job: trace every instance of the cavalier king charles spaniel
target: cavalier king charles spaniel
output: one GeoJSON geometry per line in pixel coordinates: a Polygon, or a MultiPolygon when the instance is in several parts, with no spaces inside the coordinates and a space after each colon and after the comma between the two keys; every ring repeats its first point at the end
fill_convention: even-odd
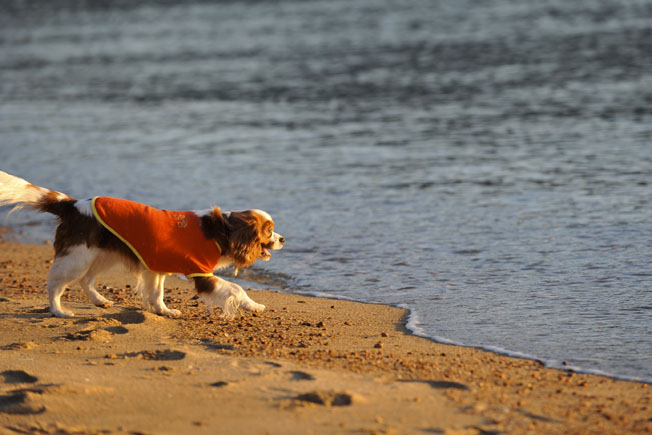
{"type": "Polygon", "coordinates": [[[214,276],[213,271],[233,264],[236,270],[250,266],[257,260],[270,261],[271,251],[283,248],[285,239],[274,231],[274,223],[270,215],[262,210],[222,213],[218,206],[202,211],[175,211],[161,210],[128,200],[99,196],[88,200],[77,200],[65,194],[31,184],[25,180],[0,171],[0,205],[15,205],[14,210],[27,206],[41,212],[51,213],[59,218],[54,244],[55,258],[48,277],[50,312],[57,317],[72,317],[73,313],[62,308],[60,299],[67,286],[78,282],[96,306],[107,308],[113,304],[95,289],[94,282],[97,275],[117,264],[122,264],[139,278],[136,287],[149,311],[174,318],[180,315],[180,311],[168,308],[164,302],[164,282],[166,274],[182,274],[193,280],[199,297],[208,303],[220,306],[227,317],[233,317],[240,307],[255,312],[262,312],[266,307],[253,301],[239,285],[214,276]]]}

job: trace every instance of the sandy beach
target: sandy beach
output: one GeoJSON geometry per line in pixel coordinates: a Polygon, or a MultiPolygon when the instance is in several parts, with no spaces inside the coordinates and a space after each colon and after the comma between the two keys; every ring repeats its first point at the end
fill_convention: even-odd
{"type": "Polygon", "coordinates": [[[88,434],[131,433],[154,434],[199,433],[305,434],[318,433],[435,433],[458,434],[507,433],[652,433],[652,388],[645,384],[545,368],[538,362],[507,357],[476,349],[445,345],[411,335],[405,327],[407,311],[397,308],[265,291],[248,291],[253,298],[269,308],[262,314],[245,313],[228,321],[196,299],[189,283],[171,276],[166,283],[167,305],[182,310],[182,318],[168,319],[145,312],[131,289],[135,279],[118,271],[101,279],[97,288],[116,304],[107,310],[92,306],[80,289],[68,290],[63,303],[77,314],[71,319],[53,318],[47,311],[46,279],[54,255],[51,247],[2,242],[0,249],[0,433],[41,433],[88,434]]]}

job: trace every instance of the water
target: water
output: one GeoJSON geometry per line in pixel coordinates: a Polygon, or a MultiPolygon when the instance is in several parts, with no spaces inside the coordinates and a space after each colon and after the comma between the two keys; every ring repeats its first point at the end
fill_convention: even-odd
{"type": "MultiPolygon", "coordinates": [[[[420,0],[190,2],[46,2],[14,0],[0,5],[0,169],[75,196],[116,195],[171,209],[198,209],[217,203],[224,209],[262,208],[271,212],[288,243],[270,262],[255,267],[247,277],[288,290],[404,306],[412,311],[410,325],[419,335],[545,360],[548,364],[652,381],[652,146],[652,1],[595,0],[528,2],[514,0],[439,2],[420,0]]],[[[52,219],[26,212],[8,219],[28,242],[51,238],[52,219]]]]}

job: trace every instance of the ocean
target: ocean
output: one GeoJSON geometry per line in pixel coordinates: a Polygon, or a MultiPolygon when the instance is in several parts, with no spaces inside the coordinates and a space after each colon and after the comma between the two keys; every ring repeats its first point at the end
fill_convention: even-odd
{"type": "MultiPolygon", "coordinates": [[[[0,169],[82,199],[97,195],[119,196],[169,209],[204,209],[216,203],[224,210],[265,209],[274,216],[277,231],[287,238],[286,248],[241,275],[245,285],[400,306],[410,310],[409,327],[417,334],[437,340],[541,360],[549,366],[652,382],[652,0],[442,1],[420,0],[174,1],[6,0],[0,6],[0,169]]],[[[23,211],[2,220],[24,241],[41,243],[52,238],[53,218],[23,211]]]]}

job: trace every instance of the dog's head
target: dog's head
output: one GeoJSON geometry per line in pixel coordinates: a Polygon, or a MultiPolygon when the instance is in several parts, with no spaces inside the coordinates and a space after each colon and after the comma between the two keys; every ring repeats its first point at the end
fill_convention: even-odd
{"type": "Polygon", "coordinates": [[[224,253],[232,258],[235,269],[249,267],[257,260],[268,261],[272,258],[270,250],[278,250],[282,248],[285,242],[285,238],[274,231],[274,222],[269,214],[261,210],[251,210],[222,214],[217,206],[207,217],[210,221],[210,225],[203,225],[206,231],[208,226],[207,236],[215,239],[222,248],[224,253]]]}
{"type": "Polygon", "coordinates": [[[260,210],[250,210],[222,214],[219,207],[214,207],[209,214],[202,216],[202,227],[207,237],[215,239],[222,249],[224,255],[230,256],[236,269],[249,267],[257,260],[268,261],[272,258],[270,250],[278,250],[282,248],[285,242],[285,238],[274,231],[274,222],[272,218],[267,212],[260,210]]]}
{"type": "Polygon", "coordinates": [[[229,250],[236,268],[244,268],[252,265],[257,260],[268,261],[272,258],[270,250],[278,250],[282,248],[285,242],[285,238],[274,231],[274,222],[269,214],[261,210],[249,210],[241,212],[231,212],[227,219],[231,229],[229,240],[229,250]]]}

